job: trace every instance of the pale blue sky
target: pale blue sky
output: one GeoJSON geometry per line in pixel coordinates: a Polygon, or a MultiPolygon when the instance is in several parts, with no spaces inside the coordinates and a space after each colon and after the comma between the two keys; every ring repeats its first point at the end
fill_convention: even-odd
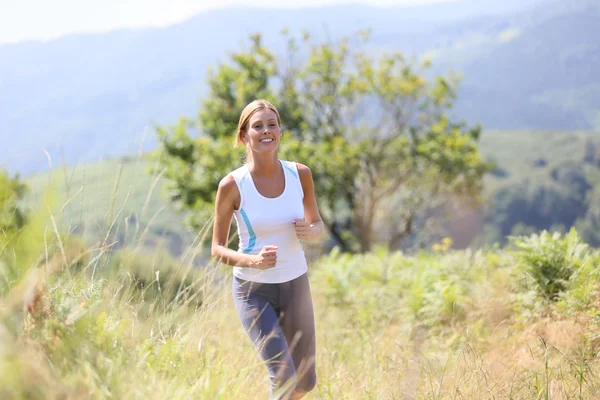
{"type": "Polygon", "coordinates": [[[48,40],[73,33],[105,32],[121,28],[157,27],[170,25],[184,20],[202,11],[232,5],[249,5],[275,7],[317,6],[326,4],[361,3],[382,6],[394,6],[447,2],[453,2],[458,0],[307,0],[285,0],[281,1],[269,0],[254,0],[250,1],[236,0],[0,0],[0,44],[11,43],[27,40],[48,40]]]}

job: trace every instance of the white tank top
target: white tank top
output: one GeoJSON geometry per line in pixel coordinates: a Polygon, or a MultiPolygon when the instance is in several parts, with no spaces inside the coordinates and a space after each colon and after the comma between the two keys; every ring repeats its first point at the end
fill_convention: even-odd
{"type": "Polygon", "coordinates": [[[238,252],[255,255],[266,245],[273,245],[278,246],[277,255],[277,262],[274,268],[262,270],[257,268],[233,267],[233,275],[241,279],[264,283],[281,283],[297,278],[307,271],[307,264],[304,252],[300,241],[296,236],[293,220],[304,218],[303,191],[299,177],[296,163],[280,160],[284,172],[285,184],[283,193],[275,198],[268,198],[261,195],[257,190],[247,166],[241,167],[230,173],[234,178],[237,184],[241,199],[239,209],[234,211],[234,215],[237,225],[239,240],[238,252]]]}

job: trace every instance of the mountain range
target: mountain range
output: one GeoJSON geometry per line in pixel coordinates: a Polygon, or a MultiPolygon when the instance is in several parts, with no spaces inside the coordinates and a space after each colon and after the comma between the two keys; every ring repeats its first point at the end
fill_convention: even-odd
{"type": "Polygon", "coordinates": [[[401,51],[411,56],[431,58],[435,72],[458,71],[464,76],[454,114],[472,123],[481,123],[485,129],[600,129],[600,2],[596,0],[521,0],[478,2],[474,0],[460,2],[414,7],[377,8],[358,4],[331,7],[287,9],[233,8],[204,12],[184,22],[164,28],[119,31],[103,34],[72,35],[47,42],[26,42],[0,46],[0,166],[25,174],[47,169],[49,158],[53,166],[62,163],[70,165],[107,157],[151,149],[156,144],[152,124],[172,124],[181,116],[195,117],[201,99],[207,94],[206,80],[208,68],[227,61],[228,54],[247,46],[249,34],[260,32],[271,49],[279,53],[286,43],[279,33],[286,27],[293,33],[309,31],[315,39],[336,39],[365,28],[373,29],[369,47],[374,51],[401,51]]]}

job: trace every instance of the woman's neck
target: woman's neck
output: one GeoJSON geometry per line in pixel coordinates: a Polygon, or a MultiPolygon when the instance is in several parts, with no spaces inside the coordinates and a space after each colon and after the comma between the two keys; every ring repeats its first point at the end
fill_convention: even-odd
{"type": "Polygon", "coordinates": [[[252,159],[249,161],[248,166],[249,170],[255,175],[264,176],[272,176],[278,173],[280,168],[279,161],[276,152],[269,154],[264,154],[264,153],[259,156],[255,154],[252,155],[252,159]]]}

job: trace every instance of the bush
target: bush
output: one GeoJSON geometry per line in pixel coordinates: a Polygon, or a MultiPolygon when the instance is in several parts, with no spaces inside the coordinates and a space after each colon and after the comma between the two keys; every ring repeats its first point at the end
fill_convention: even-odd
{"type": "Polygon", "coordinates": [[[471,259],[473,255],[469,252],[457,252],[440,255],[423,254],[416,256],[408,256],[400,252],[389,252],[385,249],[381,248],[371,253],[357,255],[343,254],[336,250],[319,261],[315,269],[315,280],[323,283],[322,290],[329,304],[342,308],[353,309],[354,321],[363,324],[418,323],[428,327],[443,329],[465,319],[469,303],[469,297],[473,288],[485,275],[480,268],[487,268],[484,262],[478,262],[475,266],[471,259]]]}
{"type": "Polygon", "coordinates": [[[588,245],[583,242],[575,230],[571,229],[569,233],[563,236],[558,232],[551,234],[546,231],[528,236],[517,236],[510,237],[510,243],[518,249],[514,254],[523,270],[533,281],[538,288],[540,294],[550,301],[556,301],[561,293],[565,292],[569,287],[569,282],[575,272],[581,268],[588,252],[588,245]]]}

